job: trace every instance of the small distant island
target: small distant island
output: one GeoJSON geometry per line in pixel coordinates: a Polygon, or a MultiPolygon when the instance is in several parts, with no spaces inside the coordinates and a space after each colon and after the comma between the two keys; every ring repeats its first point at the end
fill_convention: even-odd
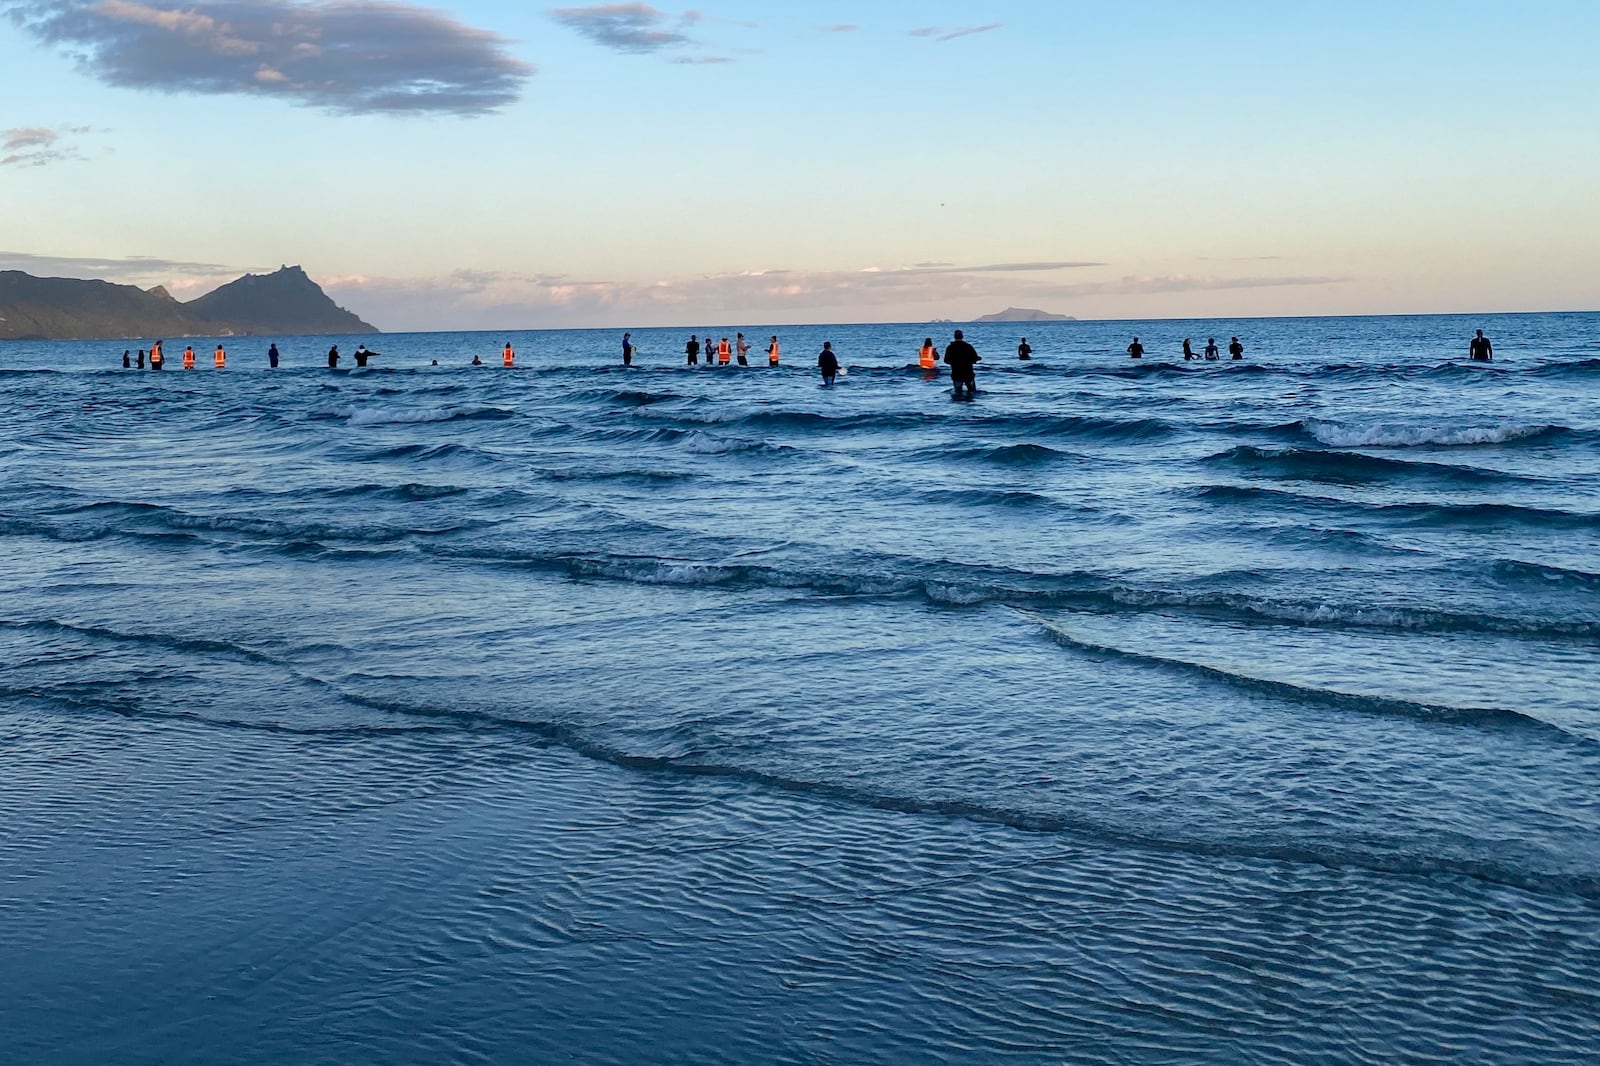
{"type": "Polygon", "coordinates": [[[1056,314],[1036,309],[1010,307],[1000,312],[972,320],[979,323],[1058,322],[1077,321],[1073,316],[1056,314]]]}
{"type": "Polygon", "coordinates": [[[148,290],[96,280],[38,277],[19,271],[0,271],[0,340],[80,340],[220,336],[376,333],[381,331],[339,306],[298,266],[285,266],[269,275],[246,275],[190,302],[177,302],[162,285],[148,290]]]}

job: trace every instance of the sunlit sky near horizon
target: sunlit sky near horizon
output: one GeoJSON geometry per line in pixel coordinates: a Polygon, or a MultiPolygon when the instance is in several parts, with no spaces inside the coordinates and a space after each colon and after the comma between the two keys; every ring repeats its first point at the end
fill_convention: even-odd
{"type": "Polygon", "coordinates": [[[964,319],[1016,305],[1091,318],[1600,309],[1600,5],[1592,1],[1324,3],[1134,0],[1113,5],[1040,0],[774,3],[709,0],[701,7],[457,2],[417,6],[373,0],[0,0],[0,269],[160,285],[187,300],[243,273],[299,263],[342,304],[388,330],[964,319]]]}

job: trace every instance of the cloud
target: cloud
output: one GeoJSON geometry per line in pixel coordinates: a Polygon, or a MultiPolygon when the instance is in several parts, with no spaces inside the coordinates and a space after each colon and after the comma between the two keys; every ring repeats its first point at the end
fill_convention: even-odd
{"type": "Polygon", "coordinates": [[[847,33],[859,30],[859,26],[855,24],[842,23],[822,27],[823,32],[832,33],[847,33]]]}
{"type": "Polygon", "coordinates": [[[1197,277],[1189,275],[1130,275],[1118,279],[1073,285],[1065,288],[1064,295],[1079,296],[1110,295],[1148,295],[1248,289],[1346,284],[1354,279],[1343,276],[1265,276],[1243,277],[1197,277]]]}
{"type": "Polygon", "coordinates": [[[952,28],[944,27],[925,27],[909,31],[909,35],[913,37],[930,38],[938,42],[945,42],[968,36],[980,34],[1000,29],[1004,24],[996,22],[977,26],[952,28]]]}
{"type": "Polygon", "coordinates": [[[10,20],[35,38],[73,57],[83,72],[117,87],[166,92],[265,96],[340,114],[441,115],[475,116],[493,112],[516,101],[535,68],[508,54],[509,41],[491,32],[468,27],[446,14],[389,0],[0,0],[10,20]]]}
{"type": "Polygon", "coordinates": [[[36,127],[19,127],[0,130],[0,166],[41,166],[57,162],[84,158],[76,146],[64,143],[63,137],[94,133],[93,128],[84,126],[56,128],[36,127]]]}
{"type": "Polygon", "coordinates": [[[548,12],[551,18],[600,45],[626,53],[645,54],[693,44],[692,39],[682,30],[701,21],[703,17],[698,11],[689,11],[675,20],[664,12],[644,3],[620,3],[578,8],[555,8],[548,12]]]}

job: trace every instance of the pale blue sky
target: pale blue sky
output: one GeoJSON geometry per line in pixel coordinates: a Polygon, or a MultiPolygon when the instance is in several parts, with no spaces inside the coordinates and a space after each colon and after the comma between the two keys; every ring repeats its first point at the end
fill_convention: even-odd
{"type": "Polygon", "coordinates": [[[1017,304],[1088,317],[1593,309],[1600,306],[1600,55],[1600,5],[1587,0],[1474,3],[885,2],[544,5],[462,2],[419,7],[264,0],[0,0],[0,268],[166,284],[185,299],[243,271],[300,262],[344,304],[386,329],[960,319],[1017,304]]]}

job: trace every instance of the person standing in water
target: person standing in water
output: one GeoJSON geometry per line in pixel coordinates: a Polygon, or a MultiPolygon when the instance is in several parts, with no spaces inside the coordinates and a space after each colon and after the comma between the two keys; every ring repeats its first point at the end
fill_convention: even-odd
{"type": "Polygon", "coordinates": [[[778,367],[780,364],[780,344],[777,335],[772,335],[767,351],[769,362],[769,367],[778,367]]]}
{"type": "Polygon", "coordinates": [[[146,354],[144,349],[138,349],[136,368],[141,370],[145,370],[146,354]]]}
{"type": "Polygon", "coordinates": [[[280,354],[274,341],[269,347],[268,356],[269,368],[278,368],[279,364],[280,354]]]}
{"type": "Polygon", "coordinates": [[[122,365],[125,370],[131,368],[130,350],[125,349],[122,355],[122,365]]]}
{"type": "Polygon", "coordinates": [[[1492,361],[1493,351],[1491,342],[1484,334],[1483,329],[1477,329],[1475,337],[1469,342],[1469,350],[1470,358],[1475,361],[1492,361]]]}
{"type": "Polygon", "coordinates": [[[330,347],[327,358],[327,366],[331,369],[337,369],[340,357],[337,345],[330,347]]]}
{"type": "Polygon", "coordinates": [[[833,352],[831,342],[825,342],[823,348],[818,357],[818,364],[824,387],[832,386],[839,370],[839,363],[835,353],[833,352]]]}
{"type": "Polygon", "coordinates": [[[919,351],[919,365],[924,373],[924,380],[931,380],[937,377],[937,362],[939,354],[932,341],[931,337],[927,337],[919,351]]]}
{"type": "Polygon", "coordinates": [[[1130,358],[1137,359],[1141,359],[1145,350],[1138,336],[1135,336],[1127,349],[1130,358]]]}
{"type": "Polygon", "coordinates": [[[504,368],[513,368],[515,353],[510,341],[509,340],[505,343],[502,354],[504,368]]]}
{"type": "Polygon", "coordinates": [[[622,360],[624,366],[631,366],[635,349],[631,339],[631,332],[625,332],[622,339],[622,360]]]}
{"type": "Polygon", "coordinates": [[[214,367],[217,369],[223,369],[226,365],[226,354],[223,345],[219,343],[214,354],[214,367]]]}
{"type": "Polygon", "coordinates": [[[182,368],[185,370],[193,370],[196,366],[195,354],[192,346],[186,346],[182,358],[182,368]]]}
{"type": "Polygon", "coordinates": [[[722,337],[717,348],[718,366],[726,366],[730,365],[732,357],[732,348],[727,337],[722,337]]]}
{"type": "Polygon", "coordinates": [[[374,354],[362,342],[352,355],[358,368],[365,368],[368,364],[369,358],[374,354]]]}
{"type": "Polygon", "coordinates": [[[1195,357],[1190,338],[1185,338],[1182,343],[1182,350],[1185,361],[1192,361],[1195,357]]]}
{"type": "Polygon", "coordinates": [[[1244,347],[1237,336],[1233,336],[1228,349],[1231,359],[1236,360],[1242,359],[1244,351],[1244,347]]]}
{"type": "Polygon", "coordinates": [[[1219,349],[1215,341],[1214,337],[1208,337],[1207,345],[1204,350],[1204,356],[1207,361],[1214,361],[1220,359],[1219,349]]]}
{"type": "Polygon", "coordinates": [[[737,363],[741,366],[749,366],[747,355],[750,349],[750,345],[746,340],[744,334],[741,332],[737,333],[736,342],[737,363]]]}
{"type": "Polygon", "coordinates": [[[951,376],[954,398],[961,398],[964,390],[968,398],[975,396],[975,364],[982,359],[972,345],[966,341],[962,330],[955,330],[953,340],[945,347],[944,362],[951,367],[951,376]]]}
{"type": "Polygon", "coordinates": [[[1031,360],[1032,349],[1028,342],[1026,337],[1023,337],[1018,347],[1018,359],[1024,361],[1031,360]]]}
{"type": "Polygon", "coordinates": [[[162,351],[162,342],[159,340],[151,350],[150,355],[150,367],[152,371],[158,371],[162,369],[164,365],[164,355],[162,351]]]}
{"type": "Polygon", "coordinates": [[[685,347],[687,365],[694,366],[699,364],[700,344],[696,335],[692,335],[685,347]]]}

